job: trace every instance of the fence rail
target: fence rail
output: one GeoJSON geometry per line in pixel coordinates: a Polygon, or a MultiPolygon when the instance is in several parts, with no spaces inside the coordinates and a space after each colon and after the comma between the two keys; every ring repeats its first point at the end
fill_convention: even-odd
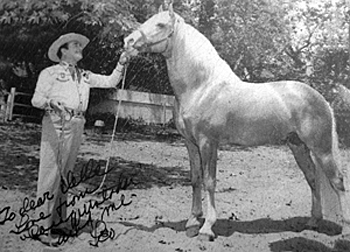
{"type": "Polygon", "coordinates": [[[33,108],[31,105],[25,104],[19,102],[15,102],[15,97],[18,96],[25,96],[29,97],[33,95],[27,93],[21,92],[17,92],[15,87],[14,89],[14,87],[10,89],[10,92],[5,91],[3,94],[2,99],[0,99],[0,118],[1,118],[3,122],[11,121],[15,117],[19,117],[34,118],[35,116],[24,114],[22,114],[14,113],[14,107],[20,107],[33,108]]]}
{"type": "MultiPolygon", "coordinates": [[[[173,112],[174,96],[126,90],[119,89],[118,91],[110,95],[109,99],[105,100],[89,109],[88,114],[93,115],[99,113],[106,113],[110,112],[115,114],[118,108],[118,100],[122,101],[119,115],[122,118],[129,118],[138,119],[142,118],[147,123],[152,123],[163,124],[173,118],[173,112]]],[[[17,101],[16,97],[21,96],[29,97],[33,95],[31,94],[16,91],[16,88],[11,88],[10,92],[7,92],[7,101],[0,103],[3,121],[10,121],[17,117],[36,118],[37,116],[26,114],[13,113],[15,107],[29,108],[29,109],[34,107],[30,104],[25,104],[17,101]]]]}
{"type": "MultiPolygon", "coordinates": [[[[174,96],[159,94],[126,90],[119,89],[118,92],[112,94],[107,101],[104,101],[105,104],[111,103],[115,103],[120,100],[122,101],[120,110],[119,112],[121,117],[130,117],[134,119],[138,119],[141,118],[147,123],[165,124],[166,123],[173,118],[173,108],[175,99],[174,96]]],[[[118,105],[113,108],[118,109],[118,105]]]]}

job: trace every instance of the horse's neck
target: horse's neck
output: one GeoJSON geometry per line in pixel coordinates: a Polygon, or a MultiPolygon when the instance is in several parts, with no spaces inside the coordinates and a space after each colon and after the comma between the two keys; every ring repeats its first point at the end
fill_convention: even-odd
{"type": "Polygon", "coordinates": [[[178,22],[172,46],[172,51],[171,55],[167,60],[167,64],[170,82],[174,90],[175,96],[180,99],[182,97],[191,96],[191,93],[207,86],[215,84],[218,79],[227,78],[231,78],[235,76],[226,62],[221,59],[207,38],[189,25],[183,22],[178,22]]]}

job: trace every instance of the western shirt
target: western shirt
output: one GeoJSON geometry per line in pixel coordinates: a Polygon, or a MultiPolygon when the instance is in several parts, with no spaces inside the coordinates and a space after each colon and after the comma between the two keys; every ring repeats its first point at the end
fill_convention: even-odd
{"type": "Polygon", "coordinates": [[[49,107],[50,100],[54,99],[62,103],[67,108],[82,111],[86,111],[88,105],[90,92],[90,88],[111,88],[116,87],[122,77],[123,66],[119,63],[110,76],[92,73],[91,71],[81,70],[80,69],[81,75],[80,81],[78,78],[74,78],[69,68],[69,64],[65,62],[60,62],[60,63],[44,69],[39,75],[32,101],[32,105],[41,109],[45,109],[49,107]]]}

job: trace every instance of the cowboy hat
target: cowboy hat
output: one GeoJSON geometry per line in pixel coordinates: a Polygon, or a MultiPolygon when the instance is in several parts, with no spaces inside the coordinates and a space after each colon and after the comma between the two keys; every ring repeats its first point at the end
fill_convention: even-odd
{"type": "Polygon", "coordinates": [[[60,47],[66,43],[73,41],[77,41],[82,44],[82,48],[85,48],[87,44],[88,44],[90,40],[86,37],[80,34],[74,33],[67,33],[69,34],[62,35],[55,41],[52,44],[49,49],[48,54],[49,59],[53,61],[54,62],[59,62],[60,60],[57,55],[57,53],[60,47]]]}

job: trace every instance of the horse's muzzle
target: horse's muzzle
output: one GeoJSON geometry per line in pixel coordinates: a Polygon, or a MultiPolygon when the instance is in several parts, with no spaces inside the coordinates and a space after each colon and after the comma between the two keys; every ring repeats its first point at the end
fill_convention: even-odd
{"type": "Polygon", "coordinates": [[[139,51],[141,51],[144,47],[145,42],[142,42],[142,37],[143,39],[142,33],[137,30],[135,31],[129,35],[124,39],[124,49],[128,51],[135,49],[139,51]]]}

